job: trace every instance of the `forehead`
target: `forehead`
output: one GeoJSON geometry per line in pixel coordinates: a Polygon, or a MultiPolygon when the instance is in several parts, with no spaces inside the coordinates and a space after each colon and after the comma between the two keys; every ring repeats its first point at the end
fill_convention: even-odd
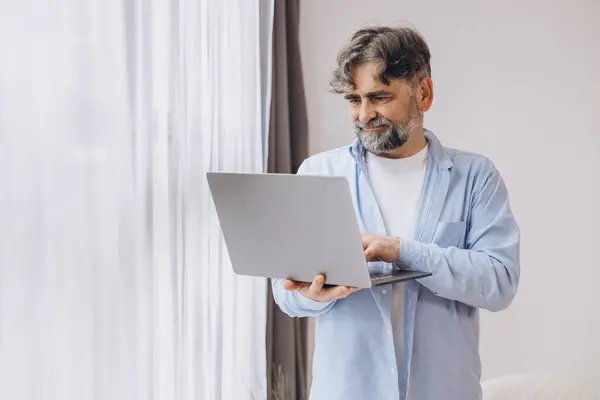
{"type": "Polygon", "coordinates": [[[389,85],[387,85],[378,79],[378,67],[373,63],[364,63],[366,64],[361,64],[352,68],[352,76],[355,89],[354,89],[353,93],[363,94],[376,91],[381,91],[394,92],[399,94],[402,93],[406,93],[410,88],[407,82],[401,79],[391,79],[389,85]]]}

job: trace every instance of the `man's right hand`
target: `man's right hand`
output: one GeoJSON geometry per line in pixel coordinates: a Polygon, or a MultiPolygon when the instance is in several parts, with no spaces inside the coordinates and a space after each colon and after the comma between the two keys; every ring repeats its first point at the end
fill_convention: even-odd
{"type": "Polygon", "coordinates": [[[283,284],[283,289],[290,291],[296,291],[308,298],[320,302],[327,302],[332,300],[341,299],[346,297],[353,292],[359,290],[359,288],[344,286],[337,286],[329,288],[323,288],[325,281],[325,275],[317,275],[311,284],[304,282],[298,282],[290,280],[285,280],[283,284]]]}

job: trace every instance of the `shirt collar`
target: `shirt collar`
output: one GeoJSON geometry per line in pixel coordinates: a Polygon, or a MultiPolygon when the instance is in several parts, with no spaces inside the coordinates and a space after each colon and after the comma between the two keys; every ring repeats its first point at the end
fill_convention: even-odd
{"type": "MultiPolygon", "coordinates": [[[[450,169],[453,164],[446,150],[436,136],[429,129],[424,129],[424,134],[428,144],[429,158],[436,162],[441,168],[450,169]]],[[[361,143],[358,139],[355,139],[348,150],[355,159],[365,162],[365,150],[361,143]]]]}

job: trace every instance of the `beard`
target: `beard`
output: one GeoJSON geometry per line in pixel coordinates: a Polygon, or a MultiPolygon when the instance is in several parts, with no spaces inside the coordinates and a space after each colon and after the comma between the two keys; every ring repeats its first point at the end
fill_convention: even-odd
{"type": "Polygon", "coordinates": [[[354,132],[356,136],[366,150],[374,154],[390,153],[404,145],[408,141],[412,134],[419,126],[422,121],[422,114],[420,112],[414,95],[411,100],[409,117],[404,121],[395,122],[385,117],[381,116],[365,123],[358,121],[354,123],[354,132]],[[388,127],[384,133],[368,132],[363,129],[368,128],[381,127],[382,126],[388,127]]]}

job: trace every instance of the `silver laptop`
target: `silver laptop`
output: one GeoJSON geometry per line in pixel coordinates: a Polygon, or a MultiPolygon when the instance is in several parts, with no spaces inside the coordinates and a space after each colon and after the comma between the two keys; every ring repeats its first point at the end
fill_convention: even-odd
{"type": "Polygon", "coordinates": [[[394,269],[388,272],[370,273],[365,257],[348,181],[342,177],[278,174],[263,174],[208,172],[207,178],[233,268],[236,274],[274,278],[284,278],[310,283],[317,274],[325,274],[327,285],[342,285],[365,288],[429,276],[430,273],[394,269]]]}

